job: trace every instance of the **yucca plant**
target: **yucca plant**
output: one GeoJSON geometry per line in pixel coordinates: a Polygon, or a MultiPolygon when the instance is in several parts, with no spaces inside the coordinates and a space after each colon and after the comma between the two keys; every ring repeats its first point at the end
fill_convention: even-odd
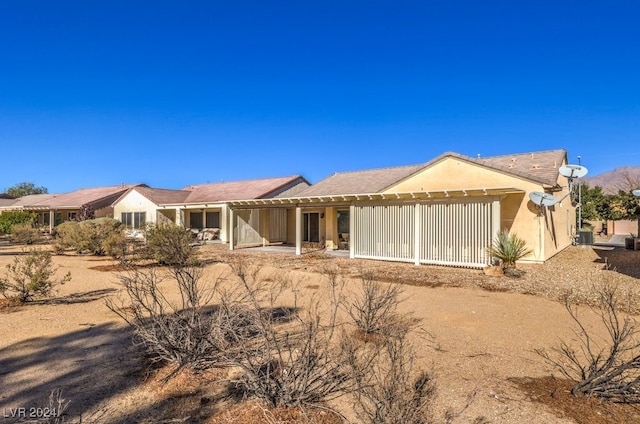
{"type": "Polygon", "coordinates": [[[500,260],[503,269],[512,268],[516,268],[516,261],[529,254],[533,251],[526,247],[526,241],[515,234],[511,234],[507,229],[498,232],[497,236],[493,243],[489,248],[489,253],[492,257],[500,260]]]}

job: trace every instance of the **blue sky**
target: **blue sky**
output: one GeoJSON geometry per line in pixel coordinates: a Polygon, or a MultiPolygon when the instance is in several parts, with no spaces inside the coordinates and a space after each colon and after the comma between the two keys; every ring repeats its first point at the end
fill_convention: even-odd
{"type": "Polygon", "coordinates": [[[301,174],[313,183],[337,171],[423,163],[449,150],[474,157],[564,148],[574,164],[579,154],[591,177],[620,166],[640,166],[640,3],[632,1],[552,1],[518,2],[434,0],[412,1],[172,1],[0,0],[0,190],[27,180],[55,192],[122,183],[145,183],[155,187],[176,188],[198,183],[301,174]]]}

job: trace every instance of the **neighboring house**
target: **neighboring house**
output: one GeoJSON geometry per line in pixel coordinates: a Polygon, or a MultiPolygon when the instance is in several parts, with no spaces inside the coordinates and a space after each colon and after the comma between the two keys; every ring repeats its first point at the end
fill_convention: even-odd
{"type": "MultiPolygon", "coordinates": [[[[292,176],[192,185],[179,190],[160,189],[145,187],[133,187],[113,203],[114,216],[136,230],[146,223],[172,222],[195,231],[214,230],[217,237],[223,242],[229,242],[229,223],[228,202],[243,199],[266,199],[293,196],[310,186],[308,181],[299,175],[292,176]]],[[[273,234],[286,232],[286,215],[274,213],[272,217],[273,234]]],[[[241,239],[248,240],[257,237],[251,226],[246,225],[241,228],[241,239]]],[[[258,218],[249,211],[240,217],[251,223],[258,218]]]]}
{"type": "Polygon", "coordinates": [[[21,197],[4,210],[22,210],[35,212],[38,216],[38,222],[41,226],[48,227],[50,231],[62,222],[75,220],[78,212],[84,205],[92,208],[96,217],[109,217],[113,215],[111,204],[125,192],[136,185],[119,185],[103,187],[85,188],[62,194],[40,194],[21,197]]]}
{"type": "Polygon", "coordinates": [[[296,245],[296,253],[301,255],[303,242],[316,242],[330,249],[349,249],[350,257],[412,262],[416,264],[435,264],[470,267],[483,267],[492,262],[486,251],[501,229],[507,229],[524,239],[533,252],[522,260],[540,264],[571,244],[575,228],[575,209],[568,197],[568,180],[558,173],[558,168],[568,162],[565,149],[521,154],[474,158],[454,153],[446,153],[424,164],[399,167],[337,173],[292,196],[275,199],[246,199],[228,202],[230,209],[230,222],[237,236],[229,241],[231,250],[238,244],[248,244],[237,234],[247,225],[246,214],[260,215],[261,219],[253,221],[253,229],[265,245],[283,240],[296,245]],[[273,213],[281,214],[284,208],[289,219],[288,231],[277,240],[272,237],[271,228],[265,224],[273,213]],[[531,202],[528,195],[535,191],[548,193],[565,200],[553,206],[541,208],[531,202]]]}
{"type": "Polygon", "coordinates": [[[5,193],[0,193],[0,214],[1,214],[3,210],[15,203],[16,199],[12,197],[5,193]]]}

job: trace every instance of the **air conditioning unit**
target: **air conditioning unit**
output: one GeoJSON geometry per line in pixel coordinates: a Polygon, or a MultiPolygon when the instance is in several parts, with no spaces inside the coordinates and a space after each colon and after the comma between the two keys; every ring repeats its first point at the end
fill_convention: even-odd
{"type": "Polygon", "coordinates": [[[591,231],[584,231],[582,230],[578,232],[577,243],[577,244],[582,245],[592,245],[593,243],[593,232],[591,231]]]}

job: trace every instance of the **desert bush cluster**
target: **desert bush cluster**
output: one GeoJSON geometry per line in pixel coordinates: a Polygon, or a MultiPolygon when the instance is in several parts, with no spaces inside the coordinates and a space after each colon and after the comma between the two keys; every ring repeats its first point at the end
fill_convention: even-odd
{"type": "Polygon", "coordinates": [[[6,298],[15,299],[22,303],[24,303],[36,297],[45,297],[49,295],[56,285],[67,283],[71,278],[69,271],[62,279],[56,279],[55,276],[57,269],[52,263],[51,253],[49,251],[37,249],[32,249],[22,255],[16,256],[13,262],[7,265],[7,271],[5,276],[0,278],[0,293],[6,298]]]}
{"type": "Polygon", "coordinates": [[[565,306],[576,327],[575,334],[578,341],[577,346],[564,340],[550,350],[538,349],[538,353],[564,376],[575,382],[572,392],[575,396],[586,396],[626,403],[640,403],[640,322],[634,317],[623,313],[623,302],[626,296],[610,284],[596,290],[599,303],[596,311],[599,315],[607,337],[603,339],[595,337],[595,330],[586,326],[581,319],[570,293],[565,296],[565,306]]]}
{"type": "Polygon", "coordinates": [[[72,249],[79,253],[87,253],[99,256],[114,252],[112,250],[118,250],[113,245],[113,240],[121,235],[124,229],[120,221],[110,218],[99,218],[81,221],[68,221],[58,225],[55,229],[55,242],[54,247],[57,252],[61,253],[68,249],[72,249]]]}
{"type": "MultiPolygon", "coordinates": [[[[212,280],[205,277],[199,264],[175,265],[156,270],[132,271],[121,278],[122,297],[108,301],[108,306],[134,328],[136,342],[143,345],[152,361],[175,365],[175,373],[185,367],[196,371],[218,366],[229,371],[229,391],[245,398],[254,398],[273,408],[330,407],[331,401],[343,396],[352,396],[354,412],[364,423],[426,423],[434,421],[429,406],[435,393],[433,379],[429,372],[413,367],[416,353],[408,337],[416,325],[414,321],[397,313],[394,305],[401,293],[400,285],[381,285],[364,272],[352,287],[334,267],[326,266],[323,291],[327,296],[302,300],[297,297],[300,282],[284,273],[270,274],[240,255],[228,262],[228,273],[212,280]],[[165,291],[177,292],[176,301],[170,301],[165,291]],[[345,300],[350,289],[355,291],[354,301],[345,300]]],[[[345,411],[332,410],[339,416],[345,411]]]]}
{"type": "Polygon", "coordinates": [[[55,228],[54,250],[60,254],[70,249],[81,254],[90,254],[100,256],[107,255],[115,259],[120,260],[123,265],[146,260],[150,260],[162,265],[177,266],[193,265],[197,261],[193,247],[191,234],[183,228],[172,224],[147,224],[141,233],[143,236],[142,240],[131,236],[128,229],[117,220],[110,218],[98,218],[79,221],[66,221],[55,228]]]}

